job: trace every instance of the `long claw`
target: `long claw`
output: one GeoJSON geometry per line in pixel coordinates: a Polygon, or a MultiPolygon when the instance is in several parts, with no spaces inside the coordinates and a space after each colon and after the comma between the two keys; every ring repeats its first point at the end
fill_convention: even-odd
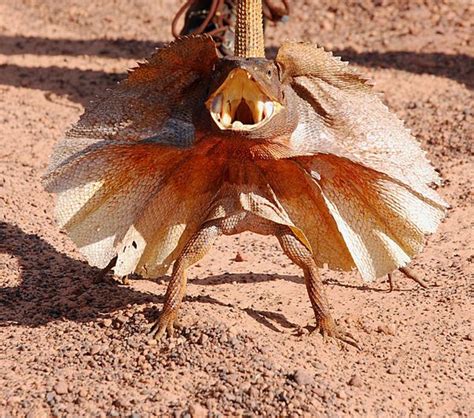
{"type": "Polygon", "coordinates": [[[336,338],[341,341],[356,348],[358,351],[362,351],[362,349],[359,345],[357,340],[349,333],[344,331],[339,331],[337,336],[334,338],[336,338]]]}
{"type": "Polygon", "coordinates": [[[388,276],[388,280],[389,286],[388,293],[391,293],[394,289],[394,281],[393,277],[391,273],[390,273],[386,276],[388,276]]]}
{"type": "Polygon", "coordinates": [[[167,328],[159,324],[158,320],[152,327],[149,332],[149,335],[157,340],[160,340],[164,334],[164,333],[166,329],[167,328]]]}
{"type": "Polygon", "coordinates": [[[357,341],[349,332],[342,330],[332,321],[329,322],[325,321],[321,321],[318,325],[310,334],[318,332],[322,335],[323,339],[326,343],[335,343],[340,349],[344,349],[345,347],[342,343],[355,347],[358,351],[362,350],[357,341]]]}
{"type": "MultiPolygon", "coordinates": [[[[408,278],[414,281],[421,287],[424,289],[429,289],[429,285],[424,282],[413,270],[406,267],[402,267],[398,269],[402,273],[408,278]]],[[[389,286],[388,293],[392,292],[395,288],[395,281],[393,275],[391,273],[386,276],[388,276],[388,280],[389,286]]]]}
{"type": "Polygon", "coordinates": [[[411,279],[421,286],[422,288],[427,289],[429,288],[429,285],[424,282],[413,270],[406,267],[401,267],[399,270],[407,277],[411,279]]]}

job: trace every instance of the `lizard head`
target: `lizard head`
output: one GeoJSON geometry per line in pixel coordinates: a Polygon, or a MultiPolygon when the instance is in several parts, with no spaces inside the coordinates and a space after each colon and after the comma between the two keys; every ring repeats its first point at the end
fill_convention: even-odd
{"type": "Polygon", "coordinates": [[[223,131],[236,131],[245,132],[258,130],[264,126],[281,112],[284,107],[282,90],[277,67],[273,61],[261,58],[240,58],[232,57],[221,60],[215,72],[216,76],[211,86],[211,93],[206,102],[206,106],[213,120],[219,129],[223,131]]]}

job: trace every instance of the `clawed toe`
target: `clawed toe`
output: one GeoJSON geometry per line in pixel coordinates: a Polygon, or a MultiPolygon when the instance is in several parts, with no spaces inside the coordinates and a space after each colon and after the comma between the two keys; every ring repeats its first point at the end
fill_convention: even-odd
{"type": "Polygon", "coordinates": [[[311,332],[313,333],[317,331],[322,335],[324,341],[328,343],[335,343],[339,348],[344,349],[348,345],[353,347],[360,351],[361,349],[355,337],[350,333],[340,329],[333,321],[324,321],[320,321],[319,325],[311,332]]]}
{"type": "Polygon", "coordinates": [[[406,267],[403,267],[399,268],[400,273],[401,272],[407,277],[412,280],[416,282],[418,285],[424,289],[429,289],[430,286],[421,279],[413,270],[406,267]]]}
{"type": "MultiPolygon", "coordinates": [[[[412,280],[424,289],[429,289],[430,286],[422,279],[412,270],[406,267],[402,267],[398,269],[402,273],[408,278],[412,280]]],[[[391,291],[396,290],[395,281],[395,280],[392,273],[391,273],[386,276],[388,276],[388,280],[389,286],[388,293],[393,292],[391,291]]]]}
{"type": "Polygon", "coordinates": [[[361,351],[361,347],[359,345],[357,340],[348,332],[338,330],[335,335],[332,336],[333,339],[338,342],[342,349],[346,347],[341,343],[344,343],[353,347],[360,351],[361,351]]]}
{"type": "Polygon", "coordinates": [[[339,348],[344,349],[346,348],[346,345],[350,345],[360,351],[361,351],[361,347],[359,346],[358,342],[350,333],[340,330],[335,330],[330,333],[321,330],[320,332],[323,338],[326,343],[335,343],[339,348]]]}
{"type": "Polygon", "coordinates": [[[162,312],[158,320],[154,324],[149,331],[149,335],[157,340],[159,340],[164,336],[165,332],[170,339],[174,336],[174,325],[176,318],[176,314],[170,313],[164,314],[166,313],[162,312]]]}

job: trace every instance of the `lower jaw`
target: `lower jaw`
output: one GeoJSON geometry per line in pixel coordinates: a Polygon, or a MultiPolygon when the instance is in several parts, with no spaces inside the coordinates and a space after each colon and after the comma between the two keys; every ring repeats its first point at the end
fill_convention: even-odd
{"type": "Polygon", "coordinates": [[[243,124],[242,122],[238,121],[234,121],[231,125],[227,126],[222,125],[219,121],[215,120],[217,119],[213,117],[212,118],[220,130],[224,131],[247,132],[253,131],[262,127],[269,121],[265,120],[264,120],[256,124],[243,124]]]}

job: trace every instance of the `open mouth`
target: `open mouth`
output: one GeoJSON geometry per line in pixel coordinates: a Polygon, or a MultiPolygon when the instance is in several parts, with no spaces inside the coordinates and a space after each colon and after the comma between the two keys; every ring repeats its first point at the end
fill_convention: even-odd
{"type": "Polygon", "coordinates": [[[281,104],[269,98],[252,78],[248,72],[242,69],[234,69],[229,75],[225,81],[209,99],[206,103],[213,119],[220,128],[224,130],[251,130],[260,127],[271,119],[281,108],[281,104]]]}

